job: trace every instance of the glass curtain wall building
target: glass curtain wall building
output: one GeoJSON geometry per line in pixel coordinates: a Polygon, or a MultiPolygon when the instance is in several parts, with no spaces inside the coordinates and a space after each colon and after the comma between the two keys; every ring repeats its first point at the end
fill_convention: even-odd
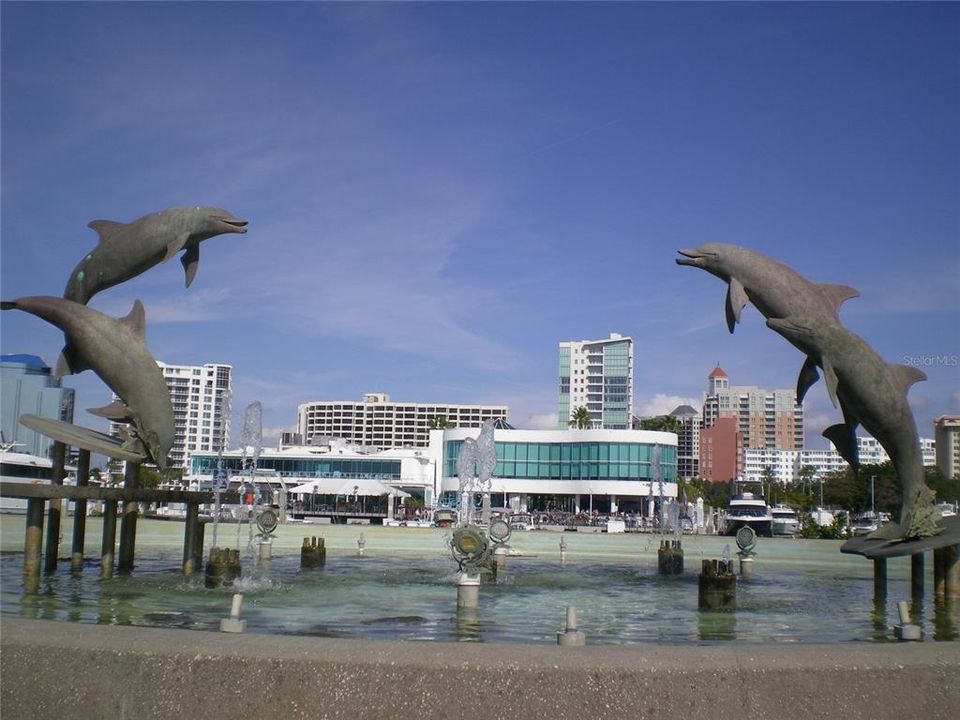
{"type": "Polygon", "coordinates": [[[558,423],[560,429],[568,428],[576,410],[584,406],[590,414],[590,428],[619,429],[630,429],[633,403],[633,339],[612,332],[608,339],[595,341],[582,341],[560,342],[559,349],[558,423]]]}
{"type": "MultiPolygon", "coordinates": [[[[602,512],[633,512],[647,514],[649,499],[660,497],[660,479],[665,498],[677,498],[677,436],[671,433],[631,430],[570,430],[562,431],[496,430],[495,437],[497,463],[492,482],[493,506],[518,512],[553,509],[579,513],[589,505],[602,512]]],[[[439,445],[442,455],[438,464],[441,469],[441,503],[454,505],[459,487],[457,462],[463,442],[471,433],[461,429],[445,430],[432,449],[439,445]]]]}

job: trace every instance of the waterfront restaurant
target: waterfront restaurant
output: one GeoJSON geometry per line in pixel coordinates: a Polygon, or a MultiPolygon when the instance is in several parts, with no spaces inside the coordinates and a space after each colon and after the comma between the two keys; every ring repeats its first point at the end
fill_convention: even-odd
{"type": "MultiPolygon", "coordinates": [[[[517,430],[497,429],[494,434],[497,462],[491,489],[492,508],[507,508],[514,512],[542,511],[620,513],[649,515],[654,502],[658,507],[661,489],[665,500],[677,499],[677,434],[656,431],[599,429],[581,430],[517,430]]],[[[436,465],[441,473],[439,492],[441,505],[455,506],[459,484],[457,461],[464,439],[478,437],[478,429],[455,428],[431,431],[430,453],[438,453],[436,465]]]]}

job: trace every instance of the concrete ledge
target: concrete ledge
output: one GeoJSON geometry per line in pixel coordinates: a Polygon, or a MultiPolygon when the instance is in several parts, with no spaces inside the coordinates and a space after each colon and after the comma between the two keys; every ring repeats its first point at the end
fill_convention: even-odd
{"type": "Polygon", "coordinates": [[[0,621],[0,713],[5,718],[248,718],[252,717],[295,718],[483,719],[686,718],[732,719],[813,718],[928,720],[960,717],[960,643],[795,645],[627,646],[591,646],[570,649],[547,645],[498,645],[371,641],[247,635],[6,619],[0,621]]]}

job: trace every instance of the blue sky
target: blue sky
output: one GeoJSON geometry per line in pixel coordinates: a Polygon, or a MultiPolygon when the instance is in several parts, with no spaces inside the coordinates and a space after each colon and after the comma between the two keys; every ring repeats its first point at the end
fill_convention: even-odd
{"type": "MultiPolygon", "coordinates": [[[[507,403],[517,427],[555,427],[558,341],[605,338],[612,330],[635,338],[636,412],[667,412],[681,401],[698,398],[718,361],[736,384],[792,388],[803,359],[750,308],[733,336],[725,331],[722,282],[702,272],[673,264],[677,249],[707,242],[738,243],[782,260],[811,280],[852,285],[862,293],[843,308],[843,321],[891,362],[920,361],[929,378],[910,393],[921,434],[930,437],[935,416],[960,412],[960,10],[958,4],[431,3],[404,4],[228,3],[2,3],[2,296],[60,295],[72,269],[97,240],[85,224],[98,218],[129,221],[166,207],[216,205],[250,221],[249,234],[217,237],[203,243],[198,275],[188,291],[175,261],[95,297],[90,305],[119,317],[140,297],[146,305],[148,344],[157,359],[176,364],[232,363],[235,417],[254,399],[263,402],[266,436],[294,426],[299,402],[357,398],[373,390],[410,402],[507,403]]],[[[2,352],[30,352],[54,363],[63,341],[56,329],[25,313],[2,314],[2,352]]],[[[808,447],[820,447],[819,430],[839,419],[820,383],[807,395],[808,447]]],[[[109,391],[89,372],[66,380],[78,393],[78,423],[100,427],[83,409],[107,404],[109,391]]]]}

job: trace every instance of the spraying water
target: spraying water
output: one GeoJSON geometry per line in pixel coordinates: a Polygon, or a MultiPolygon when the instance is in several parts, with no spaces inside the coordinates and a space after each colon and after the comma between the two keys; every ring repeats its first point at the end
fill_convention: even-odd
{"type": "MultiPolygon", "coordinates": [[[[249,497],[254,498],[256,493],[255,476],[258,460],[262,450],[262,404],[258,401],[254,401],[245,409],[242,443],[243,450],[242,461],[243,472],[247,475],[248,481],[242,483],[245,501],[249,492],[249,497]]],[[[246,518],[248,530],[248,539],[247,550],[248,554],[255,558],[256,552],[254,545],[253,518],[252,503],[247,503],[246,518]]],[[[243,509],[238,519],[236,549],[240,547],[240,528],[243,509]]]]}

